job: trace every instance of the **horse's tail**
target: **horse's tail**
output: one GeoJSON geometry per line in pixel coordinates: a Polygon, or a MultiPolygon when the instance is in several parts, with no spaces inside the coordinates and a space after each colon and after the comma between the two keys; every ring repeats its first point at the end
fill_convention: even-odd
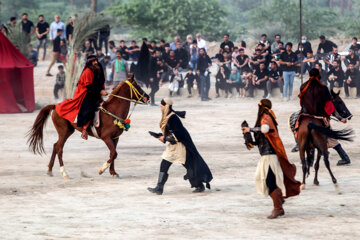
{"type": "Polygon", "coordinates": [[[46,122],[46,121],[50,114],[53,109],[55,109],[55,105],[48,105],[44,107],[43,107],[39,113],[32,127],[28,133],[28,135],[27,133],[28,138],[27,142],[29,145],[30,150],[35,154],[40,154],[45,153],[44,147],[43,144],[43,128],[46,122]]]}
{"type": "Polygon", "coordinates": [[[351,128],[347,128],[340,130],[333,130],[327,127],[324,127],[310,122],[308,125],[309,130],[313,130],[312,129],[328,137],[329,138],[331,138],[339,140],[349,141],[353,141],[353,136],[354,132],[351,128]]]}

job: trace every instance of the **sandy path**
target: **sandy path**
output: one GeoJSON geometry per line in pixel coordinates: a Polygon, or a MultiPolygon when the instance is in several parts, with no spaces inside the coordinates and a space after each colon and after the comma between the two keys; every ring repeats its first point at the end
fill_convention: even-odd
{"type": "MultiPolygon", "coordinates": [[[[266,219],[272,208],[271,200],[258,195],[255,190],[254,173],[259,156],[256,148],[250,152],[245,149],[239,124],[245,119],[253,125],[256,116],[257,100],[231,99],[219,99],[203,104],[197,99],[175,98],[175,109],[188,111],[188,116],[183,122],[191,134],[196,145],[213,172],[214,178],[211,191],[200,194],[192,194],[188,182],[181,179],[185,172],[183,166],[175,165],[171,167],[169,179],[163,196],[154,196],[145,189],[156,184],[161,154],[165,146],[146,134],[148,130],[158,131],[159,109],[155,107],[139,106],[133,114],[131,129],[120,138],[116,168],[122,179],[112,179],[107,172],[102,176],[97,175],[97,170],[108,157],[108,151],[104,143],[92,138],[87,141],[82,140],[79,133],[75,133],[66,144],[64,151],[65,165],[71,179],[65,182],[61,177],[57,160],[54,169],[54,177],[45,176],[52,146],[56,139],[56,133],[50,120],[45,132],[45,146],[48,156],[35,156],[27,150],[25,135],[38,113],[26,114],[0,115],[0,239],[360,239],[360,205],[359,201],[360,165],[357,157],[360,153],[358,141],[343,144],[352,159],[353,165],[346,167],[335,167],[338,157],[332,149],[330,157],[333,171],[339,182],[339,188],[335,189],[322,161],[319,174],[320,187],[312,186],[313,171],[308,181],[307,188],[297,197],[287,200],[285,205],[286,217],[271,221],[266,219]],[[82,172],[89,177],[82,177],[82,172]]],[[[293,145],[293,139],[287,127],[287,119],[290,113],[297,109],[296,101],[284,103],[274,98],[274,109],[280,124],[280,133],[291,161],[298,165],[298,179],[300,179],[300,167],[298,154],[289,152],[293,145]]],[[[358,106],[359,100],[350,100],[346,101],[355,118],[348,124],[360,133],[359,121],[360,113],[358,106]]],[[[344,127],[335,123],[333,127],[344,127]]]]}

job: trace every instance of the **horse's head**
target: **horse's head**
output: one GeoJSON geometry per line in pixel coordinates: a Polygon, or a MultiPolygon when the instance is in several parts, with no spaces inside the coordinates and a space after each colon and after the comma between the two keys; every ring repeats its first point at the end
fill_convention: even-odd
{"type": "Polygon", "coordinates": [[[336,93],[332,90],[331,89],[331,94],[333,102],[334,105],[337,111],[340,115],[340,116],[349,120],[351,119],[353,115],[351,113],[346,106],[344,102],[339,95],[340,95],[340,90],[336,93]]]}
{"type": "Polygon", "coordinates": [[[135,88],[130,90],[132,91],[131,97],[133,100],[140,101],[147,104],[150,100],[150,96],[141,88],[134,78],[134,74],[133,73],[131,78],[127,77],[127,81],[135,88]]]}

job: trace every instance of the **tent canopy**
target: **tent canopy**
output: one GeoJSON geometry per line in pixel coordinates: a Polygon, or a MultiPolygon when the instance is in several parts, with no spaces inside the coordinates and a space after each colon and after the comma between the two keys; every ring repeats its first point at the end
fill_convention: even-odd
{"type": "Polygon", "coordinates": [[[0,32],[0,113],[11,113],[32,112],[35,108],[34,88],[33,69],[33,64],[12,44],[4,34],[0,32]]]}

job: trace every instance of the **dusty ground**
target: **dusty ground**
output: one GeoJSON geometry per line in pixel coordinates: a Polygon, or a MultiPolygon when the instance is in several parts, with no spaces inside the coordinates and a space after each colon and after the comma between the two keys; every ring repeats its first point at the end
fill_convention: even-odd
{"type": "MultiPolygon", "coordinates": [[[[104,143],[96,139],[82,140],[79,133],[75,133],[66,144],[64,151],[65,166],[71,178],[66,181],[61,178],[57,161],[54,168],[54,177],[47,177],[46,172],[52,146],[57,136],[50,120],[45,131],[45,145],[48,155],[36,156],[28,151],[25,136],[39,111],[27,114],[0,115],[0,239],[360,239],[360,183],[359,144],[358,139],[351,143],[343,144],[352,159],[352,166],[336,167],[337,155],[332,149],[330,157],[333,171],[339,182],[337,190],[332,183],[328,173],[321,161],[319,181],[321,186],[312,186],[313,172],[308,180],[307,188],[299,196],[287,200],[285,206],[286,216],[275,220],[266,219],[272,208],[272,201],[259,195],[255,192],[254,175],[259,155],[256,148],[250,152],[244,148],[240,125],[244,119],[253,124],[255,120],[258,100],[230,99],[219,99],[203,103],[197,98],[188,99],[175,97],[175,109],[187,110],[188,114],[184,122],[200,152],[212,170],[214,178],[211,191],[199,194],[192,194],[188,182],[181,179],[185,172],[183,166],[172,165],[163,196],[155,196],[145,189],[156,184],[161,154],[165,147],[146,133],[150,130],[158,131],[159,107],[139,106],[133,114],[131,129],[120,138],[116,168],[122,179],[112,179],[107,172],[102,176],[97,175],[97,170],[108,158],[108,151],[104,143]]],[[[274,99],[274,109],[280,125],[280,132],[290,159],[298,168],[297,178],[300,179],[300,167],[298,154],[289,152],[294,142],[287,125],[288,116],[299,107],[297,101],[285,102],[274,99]]],[[[40,62],[35,74],[37,102],[52,102],[51,90],[54,79],[43,77],[47,63],[40,62]]],[[[359,100],[350,99],[346,101],[354,116],[349,125],[359,133],[360,129],[358,124],[360,115],[359,100]]],[[[344,125],[334,124],[338,129],[344,125]]],[[[167,94],[164,88],[160,95],[167,94]]]]}

